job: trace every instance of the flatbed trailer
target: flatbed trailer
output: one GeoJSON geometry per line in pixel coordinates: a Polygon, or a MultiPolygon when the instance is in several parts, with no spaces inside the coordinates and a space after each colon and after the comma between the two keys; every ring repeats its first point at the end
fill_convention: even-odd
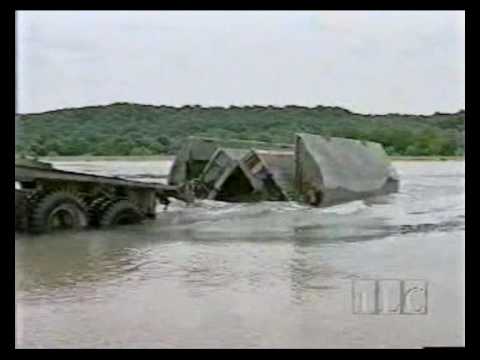
{"type": "Polygon", "coordinates": [[[16,231],[25,231],[33,233],[44,233],[61,228],[76,229],[82,229],[88,227],[107,227],[115,225],[138,223],[147,218],[155,219],[158,202],[166,206],[170,203],[169,198],[174,198],[187,202],[194,201],[183,187],[162,184],[136,181],[115,177],[111,177],[60,170],[44,163],[21,163],[16,161],[15,170],[15,223],[16,231]]]}

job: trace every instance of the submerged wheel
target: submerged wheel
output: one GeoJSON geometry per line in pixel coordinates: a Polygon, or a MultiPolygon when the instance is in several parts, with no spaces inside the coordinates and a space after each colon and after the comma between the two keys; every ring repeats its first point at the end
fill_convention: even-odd
{"type": "Polygon", "coordinates": [[[143,221],[145,218],[144,214],[133,204],[129,201],[125,199],[121,199],[111,203],[109,207],[101,214],[99,223],[101,227],[107,227],[119,225],[128,225],[137,224],[143,221]]]}
{"type": "Polygon", "coordinates": [[[88,209],[89,215],[90,225],[96,227],[100,226],[100,219],[101,215],[105,210],[106,208],[112,204],[112,200],[110,198],[106,197],[100,197],[96,199],[90,204],[89,209],[89,211],[88,209]]]}
{"type": "Polygon", "coordinates": [[[28,223],[27,218],[27,194],[20,190],[15,190],[15,231],[18,231],[22,232],[27,230],[28,223]]]}
{"type": "Polygon", "coordinates": [[[80,198],[70,193],[60,191],[46,194],[33,203],[30,214],[29,227],[30,232],[39,234],[61,229],[82,229],[88,226],[88,216],[87,207],[80,198]]]}

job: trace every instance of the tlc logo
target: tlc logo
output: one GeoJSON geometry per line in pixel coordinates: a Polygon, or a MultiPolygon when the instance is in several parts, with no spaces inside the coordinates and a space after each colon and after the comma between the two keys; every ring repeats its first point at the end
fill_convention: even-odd
{"type": "Polygon", "coordinates": [[[391,314],[406,315],[424,315],[428,313],[428,282],[423,280],[374,279],[360,279],[352,281],[352,302],[354,314],[387,315],[391,314]]]}

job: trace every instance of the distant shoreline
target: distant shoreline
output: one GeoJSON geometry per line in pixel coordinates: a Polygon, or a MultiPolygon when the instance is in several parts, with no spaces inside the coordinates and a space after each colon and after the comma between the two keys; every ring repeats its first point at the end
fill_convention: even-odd
{"type": "Polygon", "coordinates": [[[463,156],[389,156],[390,160],[395,161],[465,161],[465,157],[463,156]]]}
{"type": "Polygon", "coordinates": [[[149,155],[147,156],[60,156],[44,157],[40,157],[39,160],[46,161],[66,162],[83,161],[87,162],[100,161],[173,161],[176,157],[173,155],[149,155]]]}
{"type": "MultiPolygon", "coordinates": [[[[151,156],[66,156],[44,157],[39,158],[40,160],[50,162],[71,162],[80,161],[84,162],[107,161],[173,161],[176,157],[172,155],[153,155],[151,156]]],[[[460,156],[391,156],[389,160],[396,161],[464,161],[466,157],[460,156]]]]}

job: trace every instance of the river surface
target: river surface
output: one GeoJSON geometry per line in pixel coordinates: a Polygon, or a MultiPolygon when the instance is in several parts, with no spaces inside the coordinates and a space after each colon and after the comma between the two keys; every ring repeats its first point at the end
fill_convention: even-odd
{"type": "MultiPolygon", "coordinates": [[[[465,165],[464,161],[428,162],[394,162],[401,177],[401,191],[397,194],[320,210],[293,203],[230,204],[204,201],[190,208],[176,201],[166,213],[159,207],[158,219],[144,224],[103,231],[96,230],[32,237],[16,234],[16,346],[20,348],[268,348],[385,347],[463,346],[465,337],[464,284],[465,236],[465,165]],[[428,282],[427,314],[418,315],[386,314],[358,314],[353,312],[352,283],[361,279],[418,279],[428,282]]],[[[114,162],[57,163],[58,168],[158,181],[168,172],[169,164],[165,162],[114,162]]]]}

